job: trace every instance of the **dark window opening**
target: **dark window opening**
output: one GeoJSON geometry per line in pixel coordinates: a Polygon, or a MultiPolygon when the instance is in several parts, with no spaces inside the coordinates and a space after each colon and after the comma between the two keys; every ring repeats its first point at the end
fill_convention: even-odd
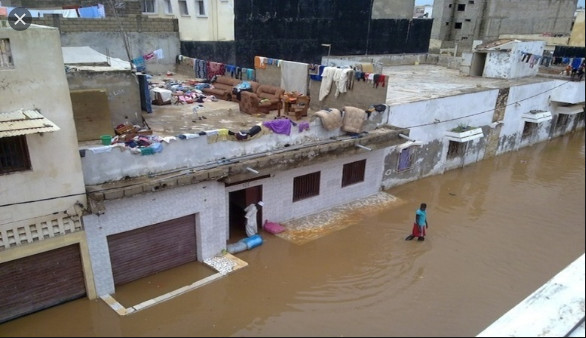
{"type": "Polygon", "coordinates": [[[344,187],[364,181],[366,160],[362,160],[346,164],[343,166],[342,185],[340,186],[344,187]]]}
{"type": "Polygon", "coordinates": [[[464,4],[458,4],[457,7],[457,11],[465,11],[465,9],[466,5],[464,4]]]}
{"type": "Polygon", "coordinates": [[[467,143],[463,143],[454,141],[449,141],[447,156],[447,159],[454,159],[462,156],[465,154],[466,146],[467,143]]]}
{"type": "Polygon", "coordinates": [[[454,28],[457,29],[461,29],[462,27],[462,23],[460,22],[456,22],[454,28]]]}
{"type": "Polygon", "coordinates": [[[524,140],[530,137],[534,134],[537,129],[537,124],[535,123],[529,122],[525,122],[522,134],[522,139],[524,140]]]}
{"type": "Polygon", "coordinates": [[[562,131],[567,128],[569,120],[569,116],[565,114],[559,114],[556,122],[556,126],[555,127],[556,131],[562,131]]]}
{"type": "Polygon", "coordinates": [[[469,38],[465,36],[464,36],[460,38],[462,39],[460,40],[466,40],[469,38]]]}
{"type": "Polygon", "coordinates": [[[316,172],[296,177],[295,176],[293,186],[293,202],[305,199],[311,197],[319,195],[320,189],[320,172],[316,172]]]}
{"type": "Polygon", "coordinates": [[[465,19],[466,22],[471,22],[471,19],[465,19]]]}
{"type": "Polygon", "coordinates": [[[13,172],[29,170],[31,169],[31,164],[26,140],[26,136],[22,135],[20,136],[8,137],[0,138],[0,174],[4,174],[13,172]]]}
{"type": "Polygon", "coordinates": [[[8,38],[3,38],[1,39],[0,40],[0,69],[9,69],[14,67],[12,55],[10,46],[10,42],[8,38]]]}

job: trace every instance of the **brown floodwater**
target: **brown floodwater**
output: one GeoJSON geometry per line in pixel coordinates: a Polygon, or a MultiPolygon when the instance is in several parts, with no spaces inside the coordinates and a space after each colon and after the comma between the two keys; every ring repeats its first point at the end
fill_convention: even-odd
{"type": "MultiPolygon", "coordinates": [[[[120,316],[101,300],[80,299],[1,324],[0,336],[475,336],[585,252],[585,135],[584,130],[474,164],[387,190],[400,202],[380,208],[366,206],[353,213],[346,226],[301,244],[263,232],[264,244],[234,255],[249,265],[222,278],[168,301],[126,316],[120,316]],[[429,231],[425,241],[404,241],[405,236],[410,232],[415,212],[421,202],[428,203],[429,231]]],[[[211,269],[202,263],[193,263],[120,287],[115,296],[126,306],[148,299],[211,274],[211,269]]]]}

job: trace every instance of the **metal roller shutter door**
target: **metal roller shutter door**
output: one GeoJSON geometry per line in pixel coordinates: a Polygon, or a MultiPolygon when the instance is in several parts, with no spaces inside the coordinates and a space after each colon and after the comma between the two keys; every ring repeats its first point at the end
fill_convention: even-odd
{"type": "Polygon", "coordinates": [[[120,285],[196,260],[195,215],[190,215],[156,224],[142,228],[108,236],[108,242],[114,280],[116,285],[120,285]]]}
{"type": "Polygon", "coordinates": [[[80,250],[78,244],[68,246],[0,264],[0,323],[57,305],[72,300],[85,296],[86,292],[80,250]]]}

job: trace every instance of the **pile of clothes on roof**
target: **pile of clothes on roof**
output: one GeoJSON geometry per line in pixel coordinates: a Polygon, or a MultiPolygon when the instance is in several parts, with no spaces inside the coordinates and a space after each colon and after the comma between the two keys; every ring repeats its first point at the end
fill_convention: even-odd
{"type": "Polygon", "coordinates": [[[210,85],[208,82],[204,82],[193,80],[189,80],[181,82],[171,79],[163,79],[163,83],[155,83],[149,82],[150,92],[152,100],[152,104],[158,105],[175,104],[187,104],[209,102],[215,102],[219,100],[213,95],[207,96],[200,90],[210,85]]]}
{"type": "Polygon", "coordinates": [[[162,151],[162,143],[165,142],[170,143],[171,140],[176,139],[175,137],[163,137],[152,135],[152,130],[140,126],[127,123],[124,123],[117,126],[115,129],[116,136],[112,137],[111,144],[112,146],[121,147],[125,149],[129,149],[132,153],[144,155],[151,155],[162,151]]]}

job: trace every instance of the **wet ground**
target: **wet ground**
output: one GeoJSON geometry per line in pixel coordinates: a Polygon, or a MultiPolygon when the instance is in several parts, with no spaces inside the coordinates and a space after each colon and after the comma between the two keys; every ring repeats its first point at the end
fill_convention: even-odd
{"type": "MultiPolygon", "coordinates": [[[[475,336],[582,254],[585,249],[585,132],[581,131],[456,170],[403,185],[359,202],[285,224],[291,231],[290,236],[275,236],[262,231],[263,245],[235,254],[246,266],[208,284],[144,310],[121,317],[101,300],[80,299],[8,322],[0,325],[0,336],[456,336],[475,336]],[[429,231],[426,241],[404,241],[411,228],[415,211],[422,201],[428,204],[429,231]]],[[[114,296],[127,306],[151,298],[216,273],[204,263],[193,263],[119,287],[114,296]]]]}

